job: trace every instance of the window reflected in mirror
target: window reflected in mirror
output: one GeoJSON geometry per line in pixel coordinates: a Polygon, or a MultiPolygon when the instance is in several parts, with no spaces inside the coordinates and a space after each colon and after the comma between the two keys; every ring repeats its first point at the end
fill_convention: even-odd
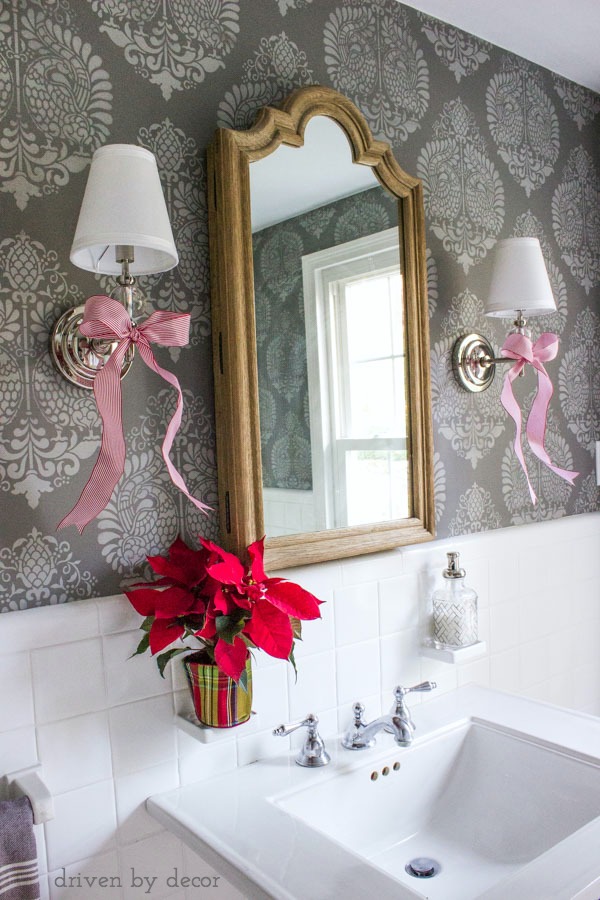
{"type": "Polygon", "coordinates": [[[317,116],[307,124],[302,148],[279,147],[275,153],[250,165],[253,235],[254,281],[264,516],[266,533],[274,536],[402,519],[410,515],[402,276],[396,199],[379,186],[370,168],[353,165],[348,140],[336,122],[317,116]]]}

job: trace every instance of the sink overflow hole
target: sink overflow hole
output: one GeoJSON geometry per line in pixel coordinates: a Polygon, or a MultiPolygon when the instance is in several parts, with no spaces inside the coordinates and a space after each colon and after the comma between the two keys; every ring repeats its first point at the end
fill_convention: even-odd
{"type": "Polygon", "coordinates": [[[431,878],[438,874],[441,869],[440,863],[430,858],[424,857],[420,857],[412,860],[405,866],[405,871],[411,876],[419,878],[431,878]]]}

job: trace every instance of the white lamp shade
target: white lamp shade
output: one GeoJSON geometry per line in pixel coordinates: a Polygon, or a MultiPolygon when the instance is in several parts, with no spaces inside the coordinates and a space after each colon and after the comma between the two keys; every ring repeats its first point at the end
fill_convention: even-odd
{"type": "Polygon", "coordinates": [[[178,264],[178,258],[154,155],[142,147],[126,144],[114,144],[101,147],[94,153],[70,256],[71,262],[82,269],[105,274],[121,274],[121,266],[115,259],[115,245],[133,245],[135,258],[129,267],[131,275],[155,273],[169,270],[178,264]]]}
{"type": "Polygon", "coordinates": [[[505,317],[513,317],[516,310],[521,310],[524,316],[541,315],[556,311],[556,306],[538,238],[519,237],[499,241],[496,247],[494,264],[489,292],[485,302],[485,314],[490,316],[505,317]]]}

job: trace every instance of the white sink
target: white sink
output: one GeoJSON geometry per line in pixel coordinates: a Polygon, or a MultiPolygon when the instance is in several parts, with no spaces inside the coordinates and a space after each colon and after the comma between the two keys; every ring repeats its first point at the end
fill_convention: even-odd
{"type": "Polygon", "coordinates": [[[381,733],[374,749],[355,752],[343,750],[333,737],[326,741],[333,758],[331,765],[317,770],[295,767],[291,753],[248,766],[231,773],[148,799],[148,810],[244,891],[245,897],[273,897],[279,900],[345,900],[423,898],[434,900],[599,900],[600,889],[600,719],[470,685],[413,708],[418,736],[410,748],[397,747],[390,735],[381,733]],[[440,865],[433,878],[418,878],[405,871],[408,863],[425,857],[440,865]]]}
{"type": "Polygon", "coordinates": [[[477,718],[405,750],[391,747],[375,767],[370,759],[359,768],[337,774],[327,782],[303,787],[271,799],[279,806],[413,889],[440,900],[463,900],[480,896],[489,888],[501,882],[600,815],[600,779],[597,761],[561,750],[477,718]],[[406,873],[406,865],[424,857],[440,865],[436,874],[425,879],[406,873]]]}

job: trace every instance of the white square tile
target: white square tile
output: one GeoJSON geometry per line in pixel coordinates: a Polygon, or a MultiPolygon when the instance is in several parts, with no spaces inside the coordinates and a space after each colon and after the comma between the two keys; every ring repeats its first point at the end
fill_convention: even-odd
{"type": "Polygon", "coordinates": [[[505,651],[492,654],[490,658],[490,687],[495,689],[512,693],[517,693],[520,689],[520,655],[517,647],[505,651]]]}
{"type": "Polygon", "coordinates": [[[465,578],[465,585],[475,591],[478,596],[478,608],[485,609],[490,605],[489,578],[489,563],[488,559],[478,558],[470,559],[469,555],[466,551],[461,557],[460,561],[467,574],[465,578]]]}
{"type": "Polygon", "coordinates": [[[178,768],[175,758],[172,761],[116,779],[115,786],[117,816],[119,828],[118,839],[120,844],[127,844],[141,839],[162,830],[160,823],[146,812],[145,803],[149,796],[176,788],[179,784],[178,768]]]}
{"type": "Polygon", "coordinates": [[[75,602],[48,606],[2,614],[2,627],[0,631],[0,653],[25,651],[37,649],[41,647],[81,640],[98,635],[99,631],[97,606],[95,600],[83,600],[75,602]]]}
{"type": "Polygon", "coordinates": [[[526,594],[521,597],[519,601],[519,634],[521,643],[533,641],[537,638],[549,634],[552,629],[552,625],[550,619],[547,614],[547,609],[544,592],[539,592],[536,594],[526,594]]]}
{"type": "Polygon", "coordinates": [[[119,867],[117,852],[113,851],[81,861],[54,871],[48,876],[48,882],[51,900],[93,900],[100,897],[109,900],[121,900],[123,896],[122,887],[123,879],[119,867]]]}
{"type": "Polygon", "coordinates": [[[163,679],[160,675],[155,658],[148,652],[132,657],[142,636],[141,630],[110,635],[103,638],[103,647],[108,705],[112,706],[170,692],[172,683],[168,670],[163,679]]]}
{"type": "Polygon", "coordinates": [[[366,696],[380,693],[380,669],[379,644],[378,640],[373,640],[340,648],[336,652],[338,705],[352,704],[366,696]]]}
{"type": "Polygon", "coordinates": [[[274,571],[267,573],[272,576],[282,577],[300,586],[313,594],[319,599],[324,599],[322,595],[342,585],[340,562],[326,562],[307,566],[299,566],[291,569],[274,571]]]}
{"type": "Polygon", "coordinates": [[[519,644],[520,636],[519,604],[516,600],[507,602],[495,604],[489,610],[490,623],[489,634],[489,641],[491,652],[495,654],[515,647],[519,644]]]}
{"type": "Polygon", "coordinates": [[[55,818],[45,824],[45,830],[49,871],[95,856],[113,848],[115,841],[116,819],[113,781],[103,781],[74,791],[54,796],[55,818]]]}
{"type": "Polygon", "coordinates": [[[273,728],[282,721],[286,720],[289,715],[287,683],[287,674],[292,665],[284,661],[280,661],[277,665],[266,668],[254,669],[252,677],[253,685],[252,709],[255,714],[251,717],[251,721],[245,731],[260,731],[266,728],[273,728]]]}
{"type": "Polygon", "coordinates": [[[173,760],[176,750],[176,744],[173,706],[171,696],[161,696],[113,708],[109,712],[114,774],[118,777],[173,760]]]}
{"type": "Polygon", "coordinates": [[[106,711],[79,716],[44,725],[38,726],[38,742],[40,758],[44,768],[44,778],[51,793],[63,793],[112,777],[110,738],[108,726],[108,716],[106,711]]]}
{"type": "Polygon", "coordinates": [[[9,774],[31,766],[37,765],[38,759],[35,731],[33,726],[0,733],[0,766],[3,770],[1,774],[9,774]]]}
{"type": "Polygon", "coordinates": [[[121,866],[124,874],[124,893],[127,900],[147,900],[151,898],[184,897],[184,889],[175,887],[183,870],[183,851],[181,841],[167,831],[166,830],[120,849],[121,866]]]}
{"type": "Polygon", "coordinates": [[[106,708],[106,696],[104,679],[104,668],[100,639],[92,639],[69,644],[44,648],[32,652],[34,698],[37,722],[44,723],[100,709],[106,708]]]}
{"type": "MultiPolygon", "coordinates": [[[[235,740],[223,741],[212,744],[201,743],[182,731],[178,730],[177,736],[179,763],[179,772],[180,782],[182,786],[190,784],[223,774],[237,767],[237,748],[235,740]]],[[[235,732],[235,728],[231,730],[235,732]]]]}
{"type": "Polygon", "coordinates": [[[395,578],[379,581],[380,636],[386,636],[415,626],[420,622],[421,614],[422,598],[420,592],[420,578],[415,572],[395,578]]]}
{"type": "Polygon", "coordinates": [[[337,647],[379,637],[378,584],[374,581],[336,589],[334,593],[335,613],[335,637],[337,647]]]}
{"type": "Polygon", "coordinates": [[[473,683],[485,687],[490,687],[490,666],[489,657],[487,657],[459,666],[457,674],[457,682],[459,687],[468,684],[473,683]]]}
{"type": "Polygon", "coordinates": [[[492,555],[489,561],[489,596],[491,605],[515,601],[521,594],[520,587],[519,558],[517,553],[505,554],[500,553],[492,555]]]}
{"type": "Polygon", "coordinates": [[[324,653],[314,654],[299,661],[297,680],[292,667],[288,670],[287,674],[289,698],[289,715],[292,720],[303,718],[310,712],[314,713],[335,707],[337,703],[336,680],[336,659],[334,649],[324,653]]]}
{"type": "Polygon", "coordinates": [[[335,636],[334,632],[335,614],[334,593],[332,589],[319,593],[319,599],[323,601],[320,607],[321,618],[314,620],[302,621],[302,639],[295,643],[294,653],[297,660],[308,655],[333,649],[335,645],[335,636]]]}
{"type": "Polygon", "coordinates": [[[97,599],[100,631],[103,635],[113,634],[125,631],[132,631],[138,629],[142,621],[142,617],[135,610],[124,593],[97,599]]]}
{"type": "Polygon", "coordinates": [[[381,656],[381,687],[384,692],[392,692],[397,685],[410,686],[420,682],[421,678],[422,659],[420,655],[420,642],[421,634],[419,628],[412,628],[380,639],[381,656]]]}
{"type": "Polygon", "coordinates": [[[10,730],[34,724],[33,691],[29,653],[19,653],[17,654],[0,654],[0,683],[2,687],[0,691],[0,731],[10,730]]]}
{"type": "Polygon", "coordinates": [[[537,640],[520,645],[520,669],[521,689],[525,690],[531,686],[547,680],[549,676],[549,662],[547,656],[546,640],[542,638],[537,640]]]}
{"type": "Polygon", "coordinates": [[[237,739],[237,766],[243,766],[248,765],[258,760],[284,755],[290,751],[290,738],[274,736],[271,729],[248,735],[237,739]]]}
{"type": "Polygon", "coordinates": [[[342,561],[342,584],[347,585],[355,585],[397,576],[403,573],[403,558],[400,551],[395,550],[381,553],[368,554],[342,561]]]}
{"type": "Polygon", "coordinates": [[[457,685],[457,674],[458,666],[453,664],[423,656],[421,666],[421,673],[420,680],[424,681],[428,680],[436,683],[436,687],[432,692],[417,693],[409,695],[409,706],[417,699],[421,702],[427,702],[434,699],[442,693],[456,689],[457,685]]]}

